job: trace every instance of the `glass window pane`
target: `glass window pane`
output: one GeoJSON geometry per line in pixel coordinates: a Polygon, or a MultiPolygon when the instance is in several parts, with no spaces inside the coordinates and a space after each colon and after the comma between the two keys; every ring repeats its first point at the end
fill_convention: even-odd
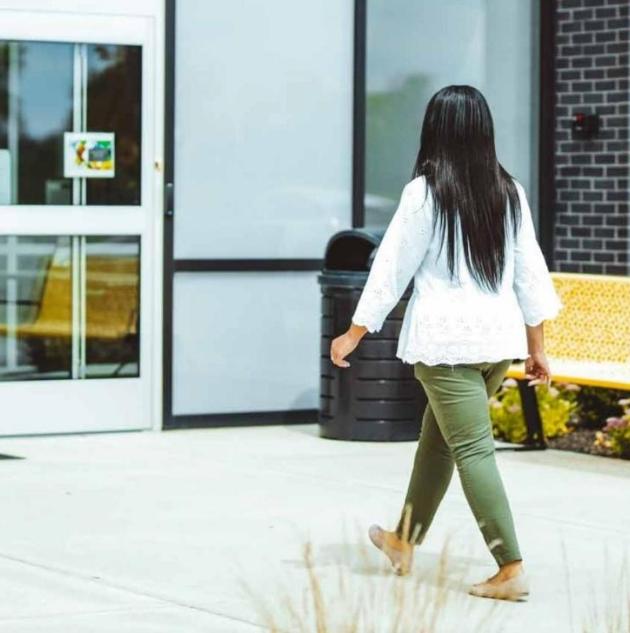
{"type": "Polygon", "coordinates": [[[79,204],[96,205],[140,205],[141,177],[141,72],[142,47],[138,46],[0,40],[0,204],[59,205],[79,204]],[[115,176],[111,178],[64,178],[64,133],[73,131],[114,133],[115,176]]]}
{"type": "Polygon", "coordinates": [[[365,225],[384,225],[388,223],[399,199],[402,187],[410,178],[418,150],[423,116],[430,97],[439,89],[450,84],[470,84],[482,91],[493,113],[498,158],[505,168],[523,183],[532,201],[537,199],[534,175],[537,170],[537,54],[538,4],[532,0],[445,0],[441,2],[418,2],[414,0],[368,0],[366,88],[365,225]]]}
{"type": "Polygon", "coordinates": [[[30,380],[37,379],[138,377],[139,372],[140,236],[0,236],[0,380],[30,380]]]}
{"type": "Polygon", "coordinates": [[[87,96],[87,131],[115,132],[115,178],[87,178],[87,205],[140,205],[141,182],[141,47],[103,44],[88,44],[87,49],[88,77],[87,96]]]}
{"type": "Polygon", "coordinates": [[[139,328],[140,238],[136,236],[105,237],[101,236],[86,237],[86,378],[139,376],[139,328]]]}
{"type": "Polygon", "coordinates": [[[65,43],[0,41],[0,204],[70,204],[72,196],[72,180],[63,177],[63,132],[73,130],[73,45],[65,43]]]}
{"type": "Polygon", "coordinates": [[[72,262],[69,237],[33,237],[1,236],[0,241],[0,380],[25,380],[54,378],[58,379],[71,377],[72,325],[72,262]]]}

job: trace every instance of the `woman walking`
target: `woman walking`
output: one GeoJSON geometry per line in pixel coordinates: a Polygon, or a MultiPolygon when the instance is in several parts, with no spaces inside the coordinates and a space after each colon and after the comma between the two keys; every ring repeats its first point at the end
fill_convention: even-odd
{"type": "Polygon", "coordinates": [[[496,462],[488,399],[498,389],[513,359],[525,359],[526,375],[532,384],[551,381],[550,371],[543,347],[543,321],[555,317],[562,306],[538,243],[524,188],[498,162],[495,151],[493,121],[487,102],[479,90],[467,85],[450,85],[438,91],[428,103],[422,127],[419,151],[410,182],[404,186],[398,205],[379,246],[348,330],[331,342],[331,360],[339,367],[350,366],[346,358],[356,347],[366,332],[378,332],[413,277],[414,288],[405,312],[395,356],[414,366],[414,376],[421,382],[428,399],[404,505],[395,530],[387,531],[375,524],[369,531],[370,540],[389,557],[397,573],[404,574],[410,570],[414,546],[422,543],[456,467],[464,492],[486,543],[500,570],[493,576],[469,588],[471,595],[520,600],[530,593],[509,504],[496,462]]]}

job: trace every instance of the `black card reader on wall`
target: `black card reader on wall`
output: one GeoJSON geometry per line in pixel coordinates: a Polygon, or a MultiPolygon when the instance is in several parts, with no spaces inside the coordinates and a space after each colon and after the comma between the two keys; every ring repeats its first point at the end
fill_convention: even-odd
{"type": "Polygon", "coordinates": [[[599,131],[600,125],[600,118],[598,113],[590,114],[582,112],[576,112],[573,117],[572,126],[572,133],[574,138],[586,140],[590,139],[596,136],[599,131]]]}

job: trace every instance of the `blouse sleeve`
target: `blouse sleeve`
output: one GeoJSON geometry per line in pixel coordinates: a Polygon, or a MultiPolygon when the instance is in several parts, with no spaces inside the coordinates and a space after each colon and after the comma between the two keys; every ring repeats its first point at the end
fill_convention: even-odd
{"type": "Polygon", "coordinates": [[[514,281],[513,286],[526,324],[532,326],[540,324],[544,320],[555,318],[563,306],[557,294],[545,260],[537,239],[530,209],[524,190],[518,182],[517,187],[521,208],[521,221],[515,244],[514,263],[514,281]]]}
{"type": "Polygon", "coordinates": [[[425,195],[427,185],[419,186],[419,182],[424,182],[424,178],[407,183],[404,187],[396,210],[385,232],[375,255],[367,280],[352,317],[352,323],[365,326],[369,332],[380,331],[387,316],[398,302],[421,263],[428,249],[432,227],[430,195],[425,195]]]}

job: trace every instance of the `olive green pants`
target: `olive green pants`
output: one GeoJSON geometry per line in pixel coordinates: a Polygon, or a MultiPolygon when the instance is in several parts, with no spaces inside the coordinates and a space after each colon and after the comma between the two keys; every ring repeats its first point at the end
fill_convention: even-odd
{"type": "Polygon", "coordinates": [[[429,400],[424,413],[413,468],[403,509],[396,530],[401,537],[406,534],[417,544],[422,543],[450,481],[456,465],[464,493],[490,552],[499,565],[516,560],[522,560],[516,536],[510,507],[497,466],[488,399],[499,388],[512,361],[507,359],[502,361],[430,366],[420,362],[414,363],[414,375],[421,383],[429,400]],[[406,526],[404,521],[407,507],[411,508],[406,526]]]}

